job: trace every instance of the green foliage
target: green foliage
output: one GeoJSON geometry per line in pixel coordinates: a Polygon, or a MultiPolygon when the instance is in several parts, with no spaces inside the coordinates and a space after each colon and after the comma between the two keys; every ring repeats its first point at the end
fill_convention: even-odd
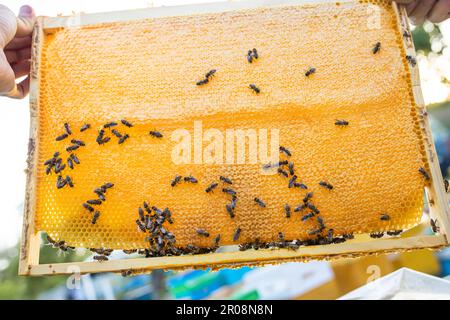
{"type": "Polygon", "coordinates": [[[431,50],[431,42],[432,38],[441,37],[441,32],[438,26],[434,24],[434,28],[431,32],[427,32],[422,25],[422,26],[417,27],[413,30],[412,34],[413,36],[413,40],[416,51],[422,51],[426,56],[431,50]]]}
{"type": "MultiPolygon", "coordinates": [[[[40,277],[18,276],[19,252],[19,244],[16,247],[2,252],[0,252],[0,260],[5,260],[9,262],[8,267],[0,272],[0,300],[9,299],[34,299],[40,294],[48,290],[64,284],[68,276],[44,276],[40,277]]],[[[47,263],[80,261],[84,258],[79,256],[73,252],[70,252],[63,254],[50,246],[45,245],[41,247],[40,256],[40,263],[47,263]]]]}
{"type": "Polygon", "coordinates": [[[413,34],[413,38],[415,49],[418,51],[422,51],[426,54],[427,54],[431,51],[430,34],[425,31],[423,27],[424,26],[420,26],[415,28],[412,33],[413,34]]]}

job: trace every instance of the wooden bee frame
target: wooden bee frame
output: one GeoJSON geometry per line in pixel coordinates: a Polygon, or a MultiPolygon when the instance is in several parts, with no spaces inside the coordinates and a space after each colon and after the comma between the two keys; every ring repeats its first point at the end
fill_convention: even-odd
{"type": "MultiPolygon", "coordinates": [[[[449,245],[450,225],[450,215],[447,195],[445,190],[422,95],[417,67],[411,67],[411,71],[415,101],[422,111],[423,118],[422,122],[426,152],[430,166],[431,184],[425,189],[431,217],[438,220],[439,232],[433,236],[416,236],[404,238],[369,240],[363,236],[351,241],[339,244],[319,246],[302,247],[295,251],[285,249],[269,250],[256,250],[216,253],[210,254],[112,260],[103,262],[79,262],[48,264],[40,264],[39,259],[41,240],[34,224],[35,195],[37,163],[37,145],[39,89],[38,72],[41,48],[40,40],[44,31],[62,27],[105,22],[166,16],[184,15],[196,13],[217,12],[258,7],[262,5],[301,4],[303,0],[271,0],[260,2],[233,2],[177,7],[168,7],[101,14],[84,15],[82,20],[74,17],[39,18],[33,34],[33,53],[31,77],[30,102],[31,117],[27,167],[27,182],[19,270],[19,274],[32,276],[58,274],[70,274],[74,272],[74,265],[79,273],[119,272],[130,269],[133,273],[149,272],[154,269],[168,269],[238,267],[245,265],[258,265],[280,263],[288,261],[306,261],[316,259],[333,259],[343,257],[353,257],[419,249],[438,249],[449,245]]],[[[393,5],[398,17],[397,25],[401,32],[410,32],[405,8],[394,3],[393,5]]],[[[411,39],[405,36],[404,47],[406,54],[415,57],[415,50],[411,39]]]]}

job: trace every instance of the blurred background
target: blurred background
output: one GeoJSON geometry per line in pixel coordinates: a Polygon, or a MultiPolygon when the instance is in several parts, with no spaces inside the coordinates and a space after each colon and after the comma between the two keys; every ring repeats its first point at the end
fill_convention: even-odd
{"type": "MultiPolygon", "coordinates": [[[[0,144],[2,152],[0,171],[0,299],[219,299],[335,299],[367,283],[371,278],[383,276],[403,267],[444,278],[450,276],[450,249],[438,253],[426,250],[407,253],[343,260],[332,262],[291,263],[261,268],[226,269],[215,272],[196,270],[177,272],[156,271],[151,274],[128,277],[112,274],[82,276],[80,281],[66,276],[38,277],[18,277],[18,245],[22,222],[22,213],[25,185],[24,170],[27,150],[29,118],[28,99],[20,101],[0,97],[0,144]]],[[[448,178],[450,165],[450,19],[438,25],[427,23],[413,29],[413,38],[417,52],[423,92],[430,116],[433,132],[443,176],[448,178]]],[[[93,1],[43,0],[12,1],[1,2],[17,13],[21,5],[28,4],[34,7],[38,15],[55,16],[59,14],[68,15],[81,12],[86,13],[196,3],[215,2],[219,1],[185,0],[141,0],[115,1],[97,0],[93,1]]],[[[63,254],[44,244],[41,250],[41,263],[79,261],[89,257],[88,253],[81,249],[63,254]]],[[[432,234],[425,223],[409,231],[404,235],[421,234],[432,234]]],[[[122,253],[113,253],[119,258],[122,253]]]]}

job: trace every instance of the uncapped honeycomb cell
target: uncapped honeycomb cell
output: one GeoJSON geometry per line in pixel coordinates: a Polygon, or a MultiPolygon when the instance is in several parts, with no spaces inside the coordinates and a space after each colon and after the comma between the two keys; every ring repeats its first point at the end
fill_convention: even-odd
{"type": "Polygon", "coordinates": [[[333,228],[335,234],[375,232],[410,228],[418,223],[422,213],[424,178],[417,172],[420,167],[427,168],[407,64],[394,10],[387,1],[370,2],[380,9],[380,26],[371,26],[367,1],[267,8],[219,13],[128,21],[46,30],[43,38],[39,74],[39,95],[38,162],[35,222],[37,229],[72,246],[120,249],[142,248],[147,245],[135,222],[143,201],[162,209],[168,207],[172,211],[174,223],[165,225],[175,236],[177,245],[211,246],[216,235],[221,234],[221,244],[235,244],[258,239],[263,242],[275,241],[281,231],[287,239],[308,239],[310,231],[317,227],[317,220],[301,221],[303,213],[293,212],[291,218],[285,218],[284,205],[288,202],[292,210],[301,203],[307,192],[313,192],[312,202],[318,209],[327,229],[333,228]],[[288,180],[278,174],[262,174],[264,147],[270,148],[270,141],[278,132],[280,144],[290,149],[299,183],[308,185],[308,190],[288,187],[288,180]],[[58,150],[65,162],[70,153],[66,151],[71,139],[81,139],[86,145],[72,152],[81,160],[73,169],[66,167],[61,176],[71,176],[74,187],[56,188],[57,174],[46,175],[44,163],[58,150]],[[106,193],[106,201],[96,207],[102,213],[94,226],[91,222],[92,216],[82,205],[85,200],[98,198],[93,190],[107,182],[115,183],[106,193]],[[220,190],[227,186],[218,180],[220,175],[231,178],[238,198],[233,220],[224,208],[231,198],[220,190]],[[108,128],[104,134],[112,139],[100,146],[96,141],[99,129],[110,121],[118,121],[117,131],[130,137],[121,144],[108,128]],[[243,130],[248,136],[242,140],[248,149],[245,158],[238,152],[239,142],[228,130],[243,130]],[[171,182],[175,175],[193,176],[199,180],[197,184],[183,182],[172,188],[171,182]],[[177,163],[181,139],[185,143],[183,151],[190,150],[190,163],[177,163]],[[218,70],[208,83],[199,87],[195,84],[211,69],[218,70]],[[68,123],[73,133],[67,139],[55,141],[56,137],[64,133],[64,123],[68,123]],[[260,58],[247,62],[247,51],[256,47],[260,58]],[[204,191],[214,181],[220,185],[210,194],[204,191]],[[332,183],[333,189],[329,190],[319,185],[320,180],[332,183]],[[208,230],[210,237],[198,236],[197,228],[208,230]],[[233,235],[238,226],[242,231],[238,241],[233,241],[233,235]],[[336,119],[349,121],[349,126],[335,126],[336,119]],[[255,196],[266,202],[264,208],[254,203],[255,196]],[[125,118],[134,125],[130,129],[119,122],[125,118]],[[381,50],[373,55],[372,50],[377,42],[381,42],[381,50]],[[258,95],[248,87],[253,83],[261,90],[258,95]],[[159,131],[163,138],[152,137],[148,131],[159,131]],[[305,73],[311,66],[317,70],[306,78],[305,73]],[[388,214],[391,220],[381,221],[380,214],[388,214]],[[92,127],[80,132],[86,122],[92,127]]]}

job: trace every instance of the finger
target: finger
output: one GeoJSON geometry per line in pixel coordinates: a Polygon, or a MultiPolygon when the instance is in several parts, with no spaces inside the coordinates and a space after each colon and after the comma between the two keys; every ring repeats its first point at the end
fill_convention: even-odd
{"type": "Polygon", "coordinates": [[[438,23],[443,21],[449,17],[450,13],[450,0],[439,0],[433,7],[429,13],[428,16],[428,20],[433,23],[438,23]]]}
{"type": "Polygon", "coordinates": [[[4,48],[6,44],[10,42],[14,37],[16,33],[17,27],[17,19],[12,11],[4,5],[0,5],[0,48],[4,48]]]}
{"type": "Polygon", "coordinates": [[[12,96],[12,98],[22,99],[23,98],[29,93],[30,81],[29,77],[28,77],[24,79],[24,80],[17,84],[18,94],[17,96],[12,96]]]}
{"type": "Polygon", "coordinates": [[[416,25],[418,25],[422,24],[425,20],[428,14],[428,13],[432,8],[436,1],[434,0],[420,0],[416,7],[411,13],[410,18],[412,23],[416,25]]]}
{"type": "Polygon", "coordinates": [[[32,39],[31,36],[28,36],[24,37],[16,37],[14,38],[6,45],[5,50],[13,50],[22,49],[27,47],[31,47],[31,43],[32,39]]]}
{"type": "Polygon", "coordinates": [[[30,68],[31,62],[28,60],[24,60],[12,66],[12,69],[14,73],[16,79],[23,76],[28,75],[30,72],[30,68]]]}
{"type": "Polygon", "coordinates": [[[5,54],[8,62],[11,64],[13,64],[19,62],[23,60],[31,59],[31,48],[24,48],[26,49],[16,50],[5,50],[5,54]]]}
{"type": "Polygon", "coordinates": [[[18,18],[17,16],[17,27],[16,36],[19,37],[23,37],[31,34],[33,30],[34,24],[36,20],[35,14],[33,8],[27,5],[20,7],[18,18]]]}
{"type": "Polygon", "coordinates": [[[4,53],[1,49],[0,52],[0,95],[5,95],[12,90],[15,86],[15,78],[14,73],[11,67],[7,61],[4,53]]]}
{"type": "Polygon", "coordinates": [[[25,97],[28,94],[29,90],[29,77],[27,77],[21,82],[17,84],[14,83],[14,88],[9,92],[3,95],[10,97],[10,98],[21,99],[25,97]]]}
{"type": "Polygon", "coordinates": [[[409,17],[410,16],[412,12],[416,7],[419,1],[420,0],[414,0],[414,1],[410,3],[406,6],[406,10],[409,17]]]}

